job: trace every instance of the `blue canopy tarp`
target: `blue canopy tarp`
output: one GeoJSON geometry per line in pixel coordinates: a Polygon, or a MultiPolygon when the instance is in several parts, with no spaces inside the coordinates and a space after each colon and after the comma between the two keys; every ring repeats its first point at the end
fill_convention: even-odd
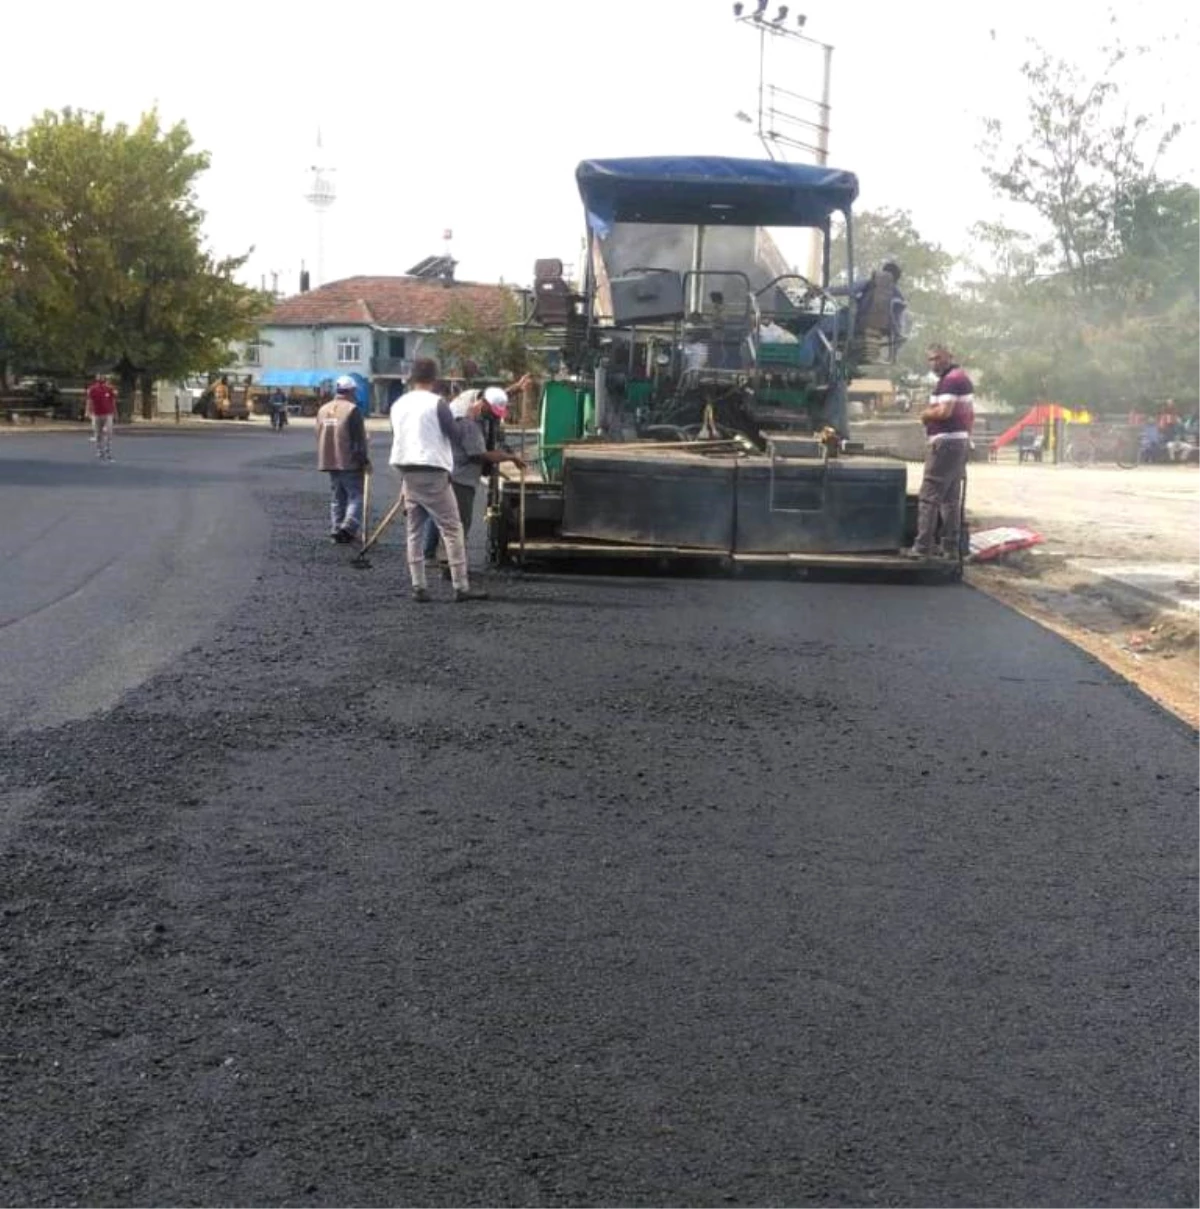
{"type": "Polygon", "coordinates": [[[702,225],[826,227],[832,212],[847,211],[859,192],[855,174],[829,167],[734,158],[702,157],[648,157],[582,161],[575,175],[591,229],[603,237],[615,222],[702,225]]]}
{"type": "Polygon", "coordinates": [[[272,369],[264,371],[259,377],[258,384],[264,387],[277,387],[284,388],[295,387],[316,390],[325,384],[331,387],[339,376],[348,376],[354,379],[357,385],[356,402],[360,408],[366,409],[369,405],[369,385],[367,380],[362,374],[340,370],[317,370],[272,369]]]}

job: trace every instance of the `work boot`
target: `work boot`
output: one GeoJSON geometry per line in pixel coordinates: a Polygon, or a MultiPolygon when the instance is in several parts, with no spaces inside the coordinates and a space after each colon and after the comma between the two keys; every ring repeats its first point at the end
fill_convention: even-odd
{"type": "Polygon", "coordinates": [[[469,588],[456,588],[454,594],[454,602],[459,603],[477,600],[485,600],[489,598],[489,594],[483,589],[467,587],[469,588]]]}
{"type": "Polygon", "coordinates": [[[412,601],[420,603],[425,603],[430,602],[432,598],[426,587],[417,587],[412,590],[412,601]]]}

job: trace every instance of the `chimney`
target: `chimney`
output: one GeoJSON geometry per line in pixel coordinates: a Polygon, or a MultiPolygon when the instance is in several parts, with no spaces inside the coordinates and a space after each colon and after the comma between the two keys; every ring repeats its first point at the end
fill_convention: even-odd
{"type": "Polygon", "coordinates": [[[451,254],[453,231],[447,227],[443,232],[443,263],[441,271],[441,276],[444,284],[448,286],[453,284],[454,276],[455,262],[451,254]]]}
{"type": "Polygon", "coordinates": [[[299,288],[301,294],[308,292],[310,288],[310,275],[307,269],[302,266],[300,274],[300,283],[299,288]]]}

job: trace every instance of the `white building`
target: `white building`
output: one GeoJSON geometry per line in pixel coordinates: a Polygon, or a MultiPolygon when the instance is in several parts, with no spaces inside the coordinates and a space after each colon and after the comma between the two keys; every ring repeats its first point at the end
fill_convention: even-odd
{"type": "Polygon", "coordinates": [[[438,357],[437,334],[456,305],[470,310],[484,327],[508,322],[507,300],[520,301],[514,291],[507,286],[425,278],[359,276],[336,281],[281,301],[260,325],[258,339],[246,346],[238,372],[252,374],[257,386],[312,387],[343,374],[354,374],[363,384],[371,413],[384,412],[402,391],[417,356],[438,357]]]}

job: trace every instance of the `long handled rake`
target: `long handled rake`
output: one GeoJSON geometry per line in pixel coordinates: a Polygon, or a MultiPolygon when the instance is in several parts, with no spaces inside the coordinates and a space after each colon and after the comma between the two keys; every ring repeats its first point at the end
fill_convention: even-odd
{"type": "Polygon", "coordinates": [[[368,551],[378,540],[403,507],[404,499],[400,496],[384,516],[350,561],[350,565],[357,569],[369,569],[373,564],[366,556],[368,551]]]}

